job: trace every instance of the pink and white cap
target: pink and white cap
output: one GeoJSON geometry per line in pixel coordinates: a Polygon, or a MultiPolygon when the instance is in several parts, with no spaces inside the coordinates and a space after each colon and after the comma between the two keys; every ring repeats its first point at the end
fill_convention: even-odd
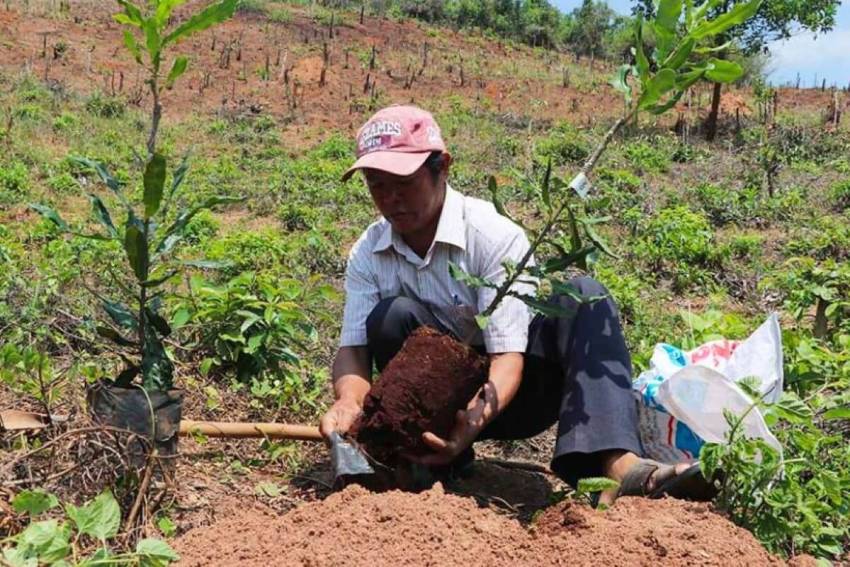
{"type": "Polygon", "coordinates": [[[439,127],[430,113],[417,107],[408,105],[394,105],[376,112],[357,133],[357,160],[342,177],[343,181],[347,180],[356,170],[365,168],[381,170],[399,176],[407,176],[416,172],[423,164],[429,155],[435,151],[447,151],[439,127]]]}

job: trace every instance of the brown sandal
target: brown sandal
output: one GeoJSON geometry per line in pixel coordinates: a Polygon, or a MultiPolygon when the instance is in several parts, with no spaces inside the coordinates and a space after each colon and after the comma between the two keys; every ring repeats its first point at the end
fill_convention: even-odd
{"type": "Polygon", "coordinates": [[[717,490],[714,485],[706,480],[702,474],[699,463],[693,463],[686,471],[676,474],[676,465],[668,465],[649,459],[640,459],[638,463],[631,467],[620,484],[618,496],[640,496],[652,498],[660,498],[664,496],[669,496],[674,498],[698,501],[710,501],[716,496],[717,490]],[[654,473],[656,486],[652,491],[647,490],[647,486],[654,473]]]}

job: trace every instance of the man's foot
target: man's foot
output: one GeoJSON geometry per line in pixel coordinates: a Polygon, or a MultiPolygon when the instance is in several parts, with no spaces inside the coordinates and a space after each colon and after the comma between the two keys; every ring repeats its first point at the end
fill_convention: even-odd
{"type": "Polygon", "coordinates": [[[672,465],[663,464],[649,459],[642,459],[633,453],[625,451],[611,451],[604,458],[604,475],[620,483],[620,487],[600,493],[599,504],[610,506],[620,496],[630,495],[657,498],[664,496],[701,501],[710,501],[716,494],[716,488],[703,477],[698,463],[679,463],[672,465]]]}
{"type": "Polygon", "coordinates": [[[658,498],[669,496],[675,498],[699,501],[709,501],[716,495],[717,491],[713,484],[707,481],[703,476],[698,462],[692,463],[679,463],[672,465],[666,465],[650,459],[640,459],[629,470],[621,481],[617,496],[624,496],[631,495],[658,498]]]}

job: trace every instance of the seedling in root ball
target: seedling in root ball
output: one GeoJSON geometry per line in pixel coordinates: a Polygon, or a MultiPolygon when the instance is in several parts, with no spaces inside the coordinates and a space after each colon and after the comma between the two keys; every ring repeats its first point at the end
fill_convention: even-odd
{"type": "Polygon", "coordinates": [[[130,356],[122,356],[128,365],[114,381],[117,386],[128,386],[139,375],[146,391],[171,390],[173,383],[173,365],[166,352],[163,341],[171,332],[171,327],[160,312],[163,285],[179,273],[181,265],[215,267],[209,262],[176,262],[173,257],[174,250],[183,238],[189,222],[201,211],[223,204],[236,202],[242,199],[223,196],[211,197],[197,205],[169,216],[169,208],[176,202],[188,172],[188,154],[172,172],[170,183],[166,184],[168,159],[157,151],[156,143],[162,111],[160,100],[163,88],[171,88],[188,67],[188,58],[182,55],[175,57],[167,75],[163,76],[162,67],[166,48],[232,16],[238,0],[221,0],[192,15],[181,24],[169,30],[172,11],[181,2],[158,0],[141,7],[127,0],[117,0],[123,11],[113,16],[124,28],[124,45],[147,74],[146,80],[152,99],[151,123],[146,145],[148,154],[142,173],[143,195],[141,207],[132,205],[124,190],[124,183],[112,175],[103,163],[83,157],[73,157],[71,161],[95,174],[117,199],[126,219],[122,226],[115,226],[113,214],[98,195],[89,193],[93,215],[103,228],[102,232],[86,233],[75,231],[53,208],[40,204],[29,205],[64,232],[79,237],[121,243],[126,255],[129,280],[122,274],[111,274],[129,302],[119,302],[95,292],[112,324],[97,327],[99,334],[113,342],[130,356]]]}

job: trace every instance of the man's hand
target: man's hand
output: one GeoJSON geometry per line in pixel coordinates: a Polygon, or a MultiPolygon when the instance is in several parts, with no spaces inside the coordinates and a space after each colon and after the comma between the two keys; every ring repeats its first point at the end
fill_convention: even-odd
{"type": "Polygon", "coordinates": [[[330,409],[325,414],[322,418],[320,424],[320,432],[326,440],[329,440],[331,433],[336,432],[343,434],[347,432],[362,411],[362,407],[353,400],[347,398],[343,398],[336,401],[330,409]]]}
{"type": "Polygon", "coordinates": [[[476,396],[468,405],[466,410],[459,410],[456,415],[456,423],[448,438],[444,439],[430,432],[423,433],[423,441],[435,452],[427,455],[409,457],[411,461],[428,466],[436,466],[449,464],[462,452],[473,443],[490,420],[494,417],[497,400],[496,391],[491,382],[487,382],[476,396]]]}

